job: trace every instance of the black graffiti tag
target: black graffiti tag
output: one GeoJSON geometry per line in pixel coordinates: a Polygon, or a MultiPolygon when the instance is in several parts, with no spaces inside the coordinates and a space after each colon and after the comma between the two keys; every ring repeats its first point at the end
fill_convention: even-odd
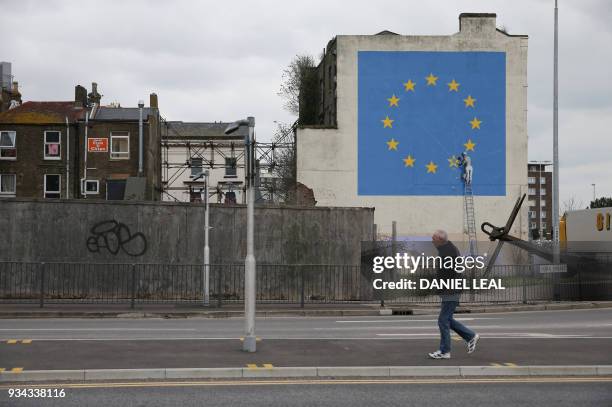
{"type": "Polygon", "coordinates": [[[147,249],[147,244],[146,239],[143,233],[139,232],[132,234],[129,229],[125,224],[112,220],[107,220],[95,224],[90,230],[91,236],[88,237],[86,244],[89,251],[99,253],[102,248],[107,249],[112,255],[117,255],[121,249],[127,255],[135,257],[143,255],[147,249]]]}

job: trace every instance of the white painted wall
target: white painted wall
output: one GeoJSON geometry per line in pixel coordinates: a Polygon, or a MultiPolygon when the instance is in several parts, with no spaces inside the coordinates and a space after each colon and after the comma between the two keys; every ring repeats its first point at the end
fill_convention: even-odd
{"type": "MultiPolygon", "coordinates": [[[[390,233],[392,221],[397,221],[399,235],[430,235],[436,229],[446,229],[453,240],[467,240],[463,233],[463,196],[357,196],[357,113],[358,109],[357,60],[358,51],[501,51],[506,53],[506,179],[507,185],[505,197],[474,196],[477,230],[484,220],[497,225],[504,225],[517,198],[527,190],[527,36],[509,36],[495,30],[495,17],[469,17],[461,20],[461,32],[448,36],[397,36],[393,35],[367,36],[337,36],[337,108],[338,129],[300,128],[297,133],[297,180],[313,189],[318,206],[347,206],[374,207],[379,232],[390,233]]],[[[528,234],[527,204],[517,217],[512,234],[526,239],[528,234]]],[[[478,240],[485,240],[486,236],[480,232],[478,240]]]]}

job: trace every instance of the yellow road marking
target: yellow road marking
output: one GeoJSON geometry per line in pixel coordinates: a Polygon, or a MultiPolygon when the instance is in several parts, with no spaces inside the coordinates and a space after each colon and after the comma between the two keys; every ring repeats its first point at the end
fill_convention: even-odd
{"type": "Polygon", "coordinates": [[[16,344],[17,342],[17,340],[11,339],[12,340],[7,340],[7,344],[16,344]]]}
{"type": "Polygon", "coordinates": [[[255,364],[247,364],[247,368],[250,369],[257,369],[257,365],[255,364]]]}
{"type": "Polygon", "coordinates": [[[512,363],[504,363],[506,366],[511,367],[518,367],[516,364],[512,363]]]}
{"type": "MultiPolygon", "coordinates": [[[[260,342],[261,340],[261,338],[260,337],[256,337],[256,342],[260,342]]],[[[244,337],[241,337],[240,340],[242,342],[244,341],[244,337]]]]}
{"type": "Polygon", "coordinates": [[[0,372],[4,372],[5,370],[5,368],[0,368],[0,372]]]}
{"type": "Polygon", "coordinates": [[[451,335],[451,339],[455,341],[461,341],[462,339],[462,338],[456,335],[451,335]]]}
{"type": "Polygon", "coordinates": [[[23,369],[22,367],[15,367],[17,368],[13,368],[10,370],[14,373],[20,373],[24,370],[23,369]]]}
{"type": "Polygon", "coordinates": [[[491,365],[496,367],[500,367],[503,366],[499,363],[491,363],[491,365]]]}
{"type": "Polygon", "coordinates": [[[23,344],[30,344],[32,343],[32,339],[25,339],[20,342],[23,344]]]}
{"type": "Polygon", "coordinates": [[[273,365],[271,364],[263,364],[263,367],[269,369],[273,368],[273,365]]]}
{"type": "MultiPolygon", "coordinates": [[[[536,377],[526,377],[522,378],[456,379],[369,379],[333,380],[329,379],[315,380],[311,379],[305,380],[251,380],[245,381],[241,380],[229,381],[196,381],[174,382],[127,382],[93,383],[53,383],[45,384],[45,388],[110,388],[133,387],[182,387],[205,386],[250,386],[273,385],[299,385],[364,384],[427,384],[438,385],[442,383],[447,384],[455,384],[512,383],[570,383],[593,382],[612,382],[612,377],[536,377]]],[[[26,388],[41,386],[36,384],[10,384],[8,385],[0,385],[0,389],[17,388],[15,387],[26,388]]]]}

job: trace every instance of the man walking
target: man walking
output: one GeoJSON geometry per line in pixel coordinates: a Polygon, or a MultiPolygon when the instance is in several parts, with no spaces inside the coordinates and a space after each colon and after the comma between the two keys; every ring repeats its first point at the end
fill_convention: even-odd
{"type": "MultiPolygon", "coordinates": [[[[438,320],[438,324],[441,338],[439,350],[429,353],[429,357],[435,359],[450,359],[451,341],[450,328],[467,342],[467,350],[469,355],[474,352],[479,339],[479,335],[453,318],[455,310],[459,303],[461,290],[454,289],[441,289],[438,293],[441,298],[441,308],[438,320]]],[[[453,265],[455,259],[460,256],[460,252],[453,243],[448,240],[447,232],[438,229],[432,236],[432,242],[436,248],[443,264],[446,257],[453,257],[453,265]]],[[[445,280],[461,278],[460,274],[455,271],[454,268],[446,268],[442,267],[437,272],[436,279],[441,280],[445,280]]]]}

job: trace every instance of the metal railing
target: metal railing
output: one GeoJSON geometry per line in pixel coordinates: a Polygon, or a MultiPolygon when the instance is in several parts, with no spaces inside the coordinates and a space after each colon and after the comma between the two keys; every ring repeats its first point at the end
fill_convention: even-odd
{"type": "MultiPolygon", "coordinates": [[[[190,264],[116,264],[0,262],[0,303],[39,303],[41,307],[50,303],[129,303],[133,308],[136,304],[155,303],[203,303],[203,266],[190,264]]],[[[433,270],[423,270],[414,274],[389,273],[373,274],[370,268],[348,265],[309,265],[257,264],[257,303],[298,304],[303,307],[307,304],[368,303],[400,304],[407,303],[436,303],[440,300],[434,290],[374,290],[373,283],[374,278],[382,278],[386,281],[415,280],[433,277],[433,270]]],[[[593,269],[592,264],[573,272],[548,274],[540,272],[538,266],[530,265],[494,266],[487,279],[498,279],[506,289],[476,290],[464,290],[461,301],[476,303],[522,303],[551,300],[612,300],[612,273],[607,269],[593,269]]],[[[210,266],[210,305],[220,307],[225,304],[240,303],[244,300],[244,264],[216,264],[210,266]]],[[[467,273],[463,277],[468,279],[485,277],[481,275],[467,273]]]]}

